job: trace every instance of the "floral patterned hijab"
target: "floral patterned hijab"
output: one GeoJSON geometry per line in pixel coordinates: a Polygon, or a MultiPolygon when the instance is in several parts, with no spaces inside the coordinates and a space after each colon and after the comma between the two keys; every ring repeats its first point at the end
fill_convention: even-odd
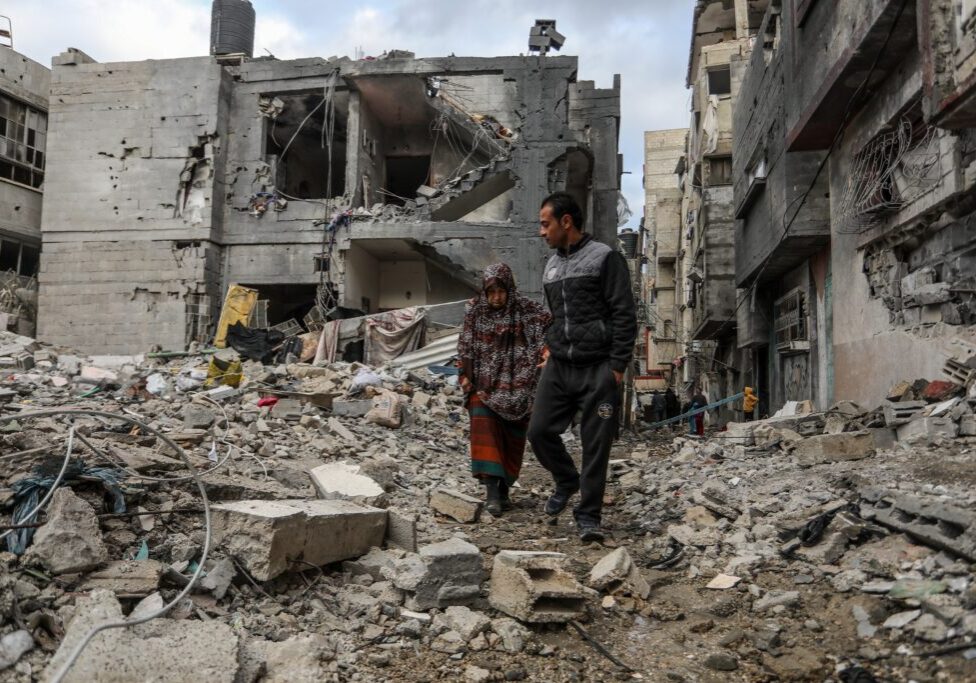
{"type": "Polygon", "coordinates": [[[468,304],[458,345],[458,351],[464,373],[483,402],[503,419],[517,421],[527,417],[532,409],[534,396],[540,372],[539,365],[544,344],[544,333],[551,321],[551,314],[540,304],[518,293],[516,289],[513,273],[508,265],[501,263],[489,266],[484,273],[482,293],[468,304]],[[508,294],[506,305],[501,309],[493,309],[487,300],[487,290],[492,284],[504,288],[508,294]]]}

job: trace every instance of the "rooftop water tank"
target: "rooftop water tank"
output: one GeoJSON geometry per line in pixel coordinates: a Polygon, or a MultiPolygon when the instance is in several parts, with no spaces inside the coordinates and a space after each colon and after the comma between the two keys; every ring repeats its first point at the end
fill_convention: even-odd
{"type": "Polygon", "coordinates": [[[636,258],[638,242],[638,233],[632,230],[626,230],[619,233],[618,237],[622,245],[622,250],[626,258],[636,258]]]}
{"type": "Polygon", "coordinates": [[[249,57],[253,56],[255,24],[255,11],[249,0],[214,0],[212,7],[210,50],[210,55],[221,55],[243,53],[249,57]]]}

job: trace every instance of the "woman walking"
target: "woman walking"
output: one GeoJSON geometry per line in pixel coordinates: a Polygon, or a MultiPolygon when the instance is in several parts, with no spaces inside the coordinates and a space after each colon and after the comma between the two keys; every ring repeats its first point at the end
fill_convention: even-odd
{"type": "Polygon", "coordinates": [[[539,304],[518,293],[511,269],[505,263],[490,265],[484,272],[482,293],[468,304],[458,345],[461,387],[465,391],[470,418],[471,466],[473,475],[483,481],[486,487],[486,510],[497,517],[504,509],[510,509],[509,489],[519,476],[525,447],[527,426],[539,377],[544,345],[544,333],[551,320],[550,314],[539,304]]]}

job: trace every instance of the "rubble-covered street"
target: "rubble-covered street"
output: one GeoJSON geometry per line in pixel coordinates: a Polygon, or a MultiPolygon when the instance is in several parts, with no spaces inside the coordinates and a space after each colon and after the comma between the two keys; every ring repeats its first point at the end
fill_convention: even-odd
{"type": "Polygon", "coordinates": [[[111,619],[137,620],[176,600],[165,616],[93,636],[63,681],[182,680],[195,675],[223,681],[768,680],[852,680],[858,665],[879,680],[969,680],[976,674],[976,610],[972,402],[949,382],[905,384],[877,411],[842,402],[829,411],[736,425],[702,439],[684,437],[684,428],[624,435],[614,448],[607,510],[612,537],[603,545],[580,545],[567,513],[552,526],[540,511],[551,484],[531,455],[510,511],[495,519],[480,509],[483,495],[466,470],[466,414],[452,376],[336,363],[328,366],[244,364],[242,386],[204,388],[208,358],[81,357],[7,333],[3,339],[3,356],[22,366],[5,370],[2,419],[6,507],[15,511],[3,557],[3,680],[52,680],[90,628],[111,619]],[[29,513],[65,464],[63,480],[38,517],[29,513]],[[178,443],[193,466],[189,472],[166,440],[178,443]],[[201,501],[196,480],[202,481],[209,501],[201,501]],[[212,527],[208,545],[205,507],[212,527]]]}

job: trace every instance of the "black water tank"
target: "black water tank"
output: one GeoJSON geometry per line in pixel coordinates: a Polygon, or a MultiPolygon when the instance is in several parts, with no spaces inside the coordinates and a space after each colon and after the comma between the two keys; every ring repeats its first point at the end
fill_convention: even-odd
{"type": "Polygon", "coordinates": [[[214,0],[212,7],[212,14],[210,48],[210,55],[221,55],[239,53],[244,53],[249,57],[253,56],[255,24],[255,11],[249,0],[214,0]]]}
{"type": "Polygon", "coordinates": [[[638,242],[638,233],[632,230],[626,230],[619,233],[618,237],[622,244],[622,250],[626,258],[636,258],[638,242]]]}

